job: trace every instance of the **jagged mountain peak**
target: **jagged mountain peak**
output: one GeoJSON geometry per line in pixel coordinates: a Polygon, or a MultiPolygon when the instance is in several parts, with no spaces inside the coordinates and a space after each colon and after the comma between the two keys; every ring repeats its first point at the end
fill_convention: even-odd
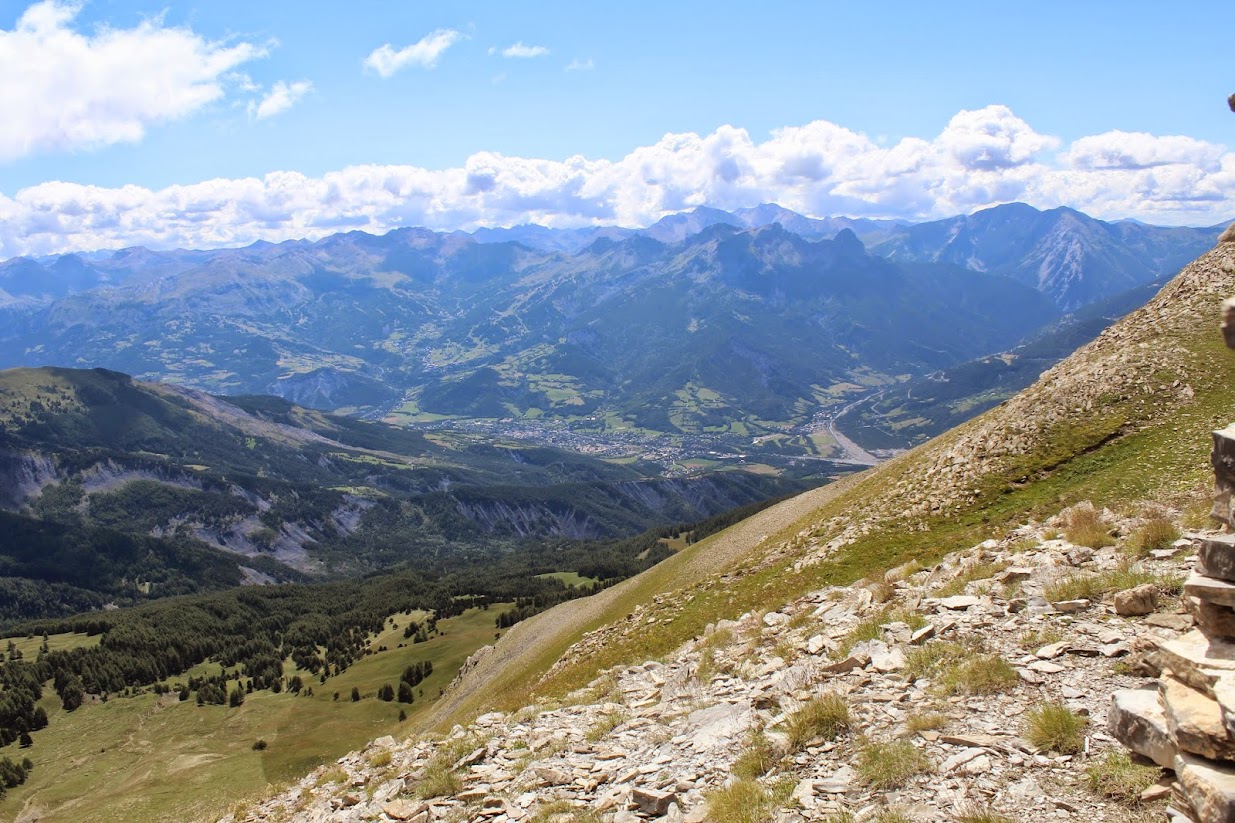
{"type": "Polygon", "coordinates": [[[1169,274],[1213,244],[1217,234],[1211,229],[1174,228],[1166,229],[1126,223],[1115,226],[1066,207],[1042,211],[1023,203],[1010,203],[955,217],[904,227],[873,246],[872,252],[896,259],[954,263],[971,269],[1011,277],[1050,296],[1062,310],[1069,311],[1155,279],[1155,275],[1169,274]]]}

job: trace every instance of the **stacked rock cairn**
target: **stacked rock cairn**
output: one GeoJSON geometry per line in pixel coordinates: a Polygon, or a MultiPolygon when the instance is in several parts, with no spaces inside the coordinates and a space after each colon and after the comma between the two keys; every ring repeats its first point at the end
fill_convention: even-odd
{"type": "MultiPolygon", "coordinates": [[[[1213,433],[1212,462],[1216,478],[1213,515],[1228,532],[1199,541],[1197,563],[1184,588],[1184,603],[1193,617],[1196,628],[1175,639],[1158,641],[1145,660],[1150,669],[1160,673],[1156,687],[1116,691],[1108,717],[1112,734],[1128,749],[1176,773],[1167,815],[1179,823],[1216,823],[1235,820],[1235,423],[1213,433]]],[[[1228,346],[1235,349],[1235,298],[1223,303],[1223,334],[1228,346]]]]}

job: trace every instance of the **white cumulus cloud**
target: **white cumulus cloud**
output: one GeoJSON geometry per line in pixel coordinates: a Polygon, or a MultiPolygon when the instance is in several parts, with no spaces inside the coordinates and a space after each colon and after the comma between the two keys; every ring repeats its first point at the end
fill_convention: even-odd
{"type": "Polygon", "coordinates": [[[251,101],[248,108],[249,114],[257,119],[263,119],[274,116],[287,110],[313,89],[312,83],[308,81],[298,81],[290,83],[278,80],[260,101],[251,101]]]}
{"type": "Polygon", "coordinates": [[[12,30],[0,30],[0,108],[5,122],[0,131],[0,162],[43,152],[87,149],[115,143],[139,141],[150,125],[182,118],[223,97],[236,67],[266,54],[262,47],[242,41],[228,44],[206,40],[189,29],[167,26],[156,18],[127,29],[104,27],[88,34],[72,28],[81,5],[60,0],[44,0],[25,9],[12,30]]]}
{"type": "Polygon", "coordinates": [[[957,113],[935,136],[908,136],[886,145],[852,129],[825,120],[781,128],[762,140],[735,126],[723,126],[708,134],[669,134],[616,160],[573,157],[560,161],[478,152],[458,167],[435,170],[409,165],[359,165],[316,176],[281,170],[260,178],[218,179],[154,190],[133,186],[107,188],[52,181],[0,197],[0,257],[141,245],[159,248],[240,245],[263,239],[316,238],[350,228],[379,233],[403,225],[447,230],[530,223],[562,227],[601,224],[644,226],[669,213],[703,205],[731,209],[772,201],[811,216],[857,216],[932,219],[1019,200],[1043,209],[1067,205],[1108,220],[1129,217],[1165,224],[1212,225],[1235,216],[1235,154],[1220,146],[1185,137],[1111,132],[1079,138],[1069,145],[1037,130],[1002,105],[957,113]]]}
{"type": "Polygon", "coordinates": [[[575,58],[563,68],[566,71],[591,71],[595,68],[593,60],[590,58],[583,60],[575,58]]]}
{"type": "Polygon", "coordinates": [[[371,52],[364,61],[365,67],[374,71],[383,78],[388,78],[407,66],[417,66],[428,69],[435,68],[441,56],[453,45],[463,38],[462,32],[448,29],[440,29],[432,32],[416,42],[397,50],[389,44],[385,44],[371,52]]]}
{"type": "Polygon", "coordinates": [[[538,45],[527,45],[520,41],[504,48],[491,47],[488,54],[492,55],[497,54],[505,58],[526,59],[546,56],[550,54],[550,50],[546,47],[538,45]]]}

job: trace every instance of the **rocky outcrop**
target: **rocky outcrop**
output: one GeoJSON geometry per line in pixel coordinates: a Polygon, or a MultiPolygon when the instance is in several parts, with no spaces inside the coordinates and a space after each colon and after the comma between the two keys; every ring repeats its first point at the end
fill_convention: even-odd
{"type": "Polygon", "coordinates": [[[55,482],[59,479],[57,469],[51,457],[35,451],[14,449],[1,449],[0,454],[0,507],[12,509],[19,508],[38,495],[45,486],[55,482]]]}
{"type": "MultiPolygon", "coordinates": [[[[1172,788],[1175,819],[1204,823],[1218,823],[1235,820],[1235,535],[1212,535],[1200,542],[1194,571],[1183,586],[1183,601],[1195,619],[1197,628],[1178,638],[1158,641],[1150,657],[1153,666],[1161,670],[1156,693],[1123,691],[1114,693],[1108,719],[1111,733],[1130,750],[1176,772],[1172,788]]],[[[1235,527],[1235,426],[1215,432],[1212,456],[1216,485],[1213,516],[1229,528],[1235,527]]]]}

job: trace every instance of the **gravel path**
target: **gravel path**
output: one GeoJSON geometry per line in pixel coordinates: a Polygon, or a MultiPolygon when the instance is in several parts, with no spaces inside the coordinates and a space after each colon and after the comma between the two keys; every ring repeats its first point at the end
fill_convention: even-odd
{"type": "Polygon", "coordinates": [[[663,574],[665,565],[671,566],[671,577],[665,589],[672,590],[718,573],[753,550],[764,540],[809,515],[848,487],[852,478],[846,478],[796,496],[773,506],[697,544],[694,551],[685,552],[664,561],[657,567],[589,597],[567,601],[513,626],[487,655],[452,688],[417,725],[421,729],[435,729],[472,719],[455,716],[475,698],[500,683],[506,674],[527,668],[546,647],[560,645],[573,636],[577,639],[582,629],[607,615],[618,600],[642,582],[643,576],[652,572],[663,574]]]}

